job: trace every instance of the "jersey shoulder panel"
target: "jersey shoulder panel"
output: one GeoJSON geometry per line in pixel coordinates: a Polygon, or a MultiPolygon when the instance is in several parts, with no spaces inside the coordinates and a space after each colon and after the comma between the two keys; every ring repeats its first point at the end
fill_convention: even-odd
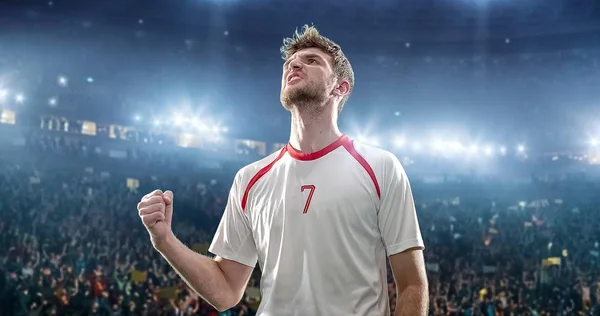
{"type": "Polygon", "coordinates": [[[241,169],[236,176],[236,181],[238,184],[239,192],[243,192],[241,199],[241,207],[242,211],[245,211],[251,189],[264,175],[268,173],[271,169],[286,153],[286,146],[279,151],[274,153],[262,159],[246,166],[241,169]]]}
{"type": "Polygon", "coordinates": [[[268,167],[275,162],[281,158],[282,154],[282,150],[279,150],[257,161],[251,163],[243,167],[237,172],[236,177],[243,189],[251,180],[256,175],[262,170],[268,167]]]}

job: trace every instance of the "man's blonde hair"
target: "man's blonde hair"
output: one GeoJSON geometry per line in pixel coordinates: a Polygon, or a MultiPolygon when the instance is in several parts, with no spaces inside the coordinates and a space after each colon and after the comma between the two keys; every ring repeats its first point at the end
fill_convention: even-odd
{"type": "Polygon", "coordinates": [[[320,49],[332,57],[332,65],[334,73],[338,78],[348,81],[349,85],[349,91],[343,98],[340,103],[338,109],[338,113],[340,113],[346,101],[347,101],[354,86],[354,73],[351,65],[349,61],[342,51],[340,46],[326,37],[322,36],[315,26],[303,25],[301,32],[297,29],[292,37],[285,38],[280,49],[284,60],[288,60],[292,55],[301,50],[311,48],[316,48],[320,49]]]}

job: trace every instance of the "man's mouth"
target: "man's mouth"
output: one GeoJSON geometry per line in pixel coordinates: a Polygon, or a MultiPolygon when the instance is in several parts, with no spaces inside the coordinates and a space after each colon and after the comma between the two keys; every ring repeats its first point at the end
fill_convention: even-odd
{"type": "Polygon", "coordinates": [[[302,78],[299,73],[296,72],[288,76],[287,82],[290,82],[298,80],[302,78]]]}

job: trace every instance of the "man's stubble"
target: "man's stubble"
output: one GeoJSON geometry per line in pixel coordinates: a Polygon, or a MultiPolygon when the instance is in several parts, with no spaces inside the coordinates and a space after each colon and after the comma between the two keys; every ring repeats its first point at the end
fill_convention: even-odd
{"type": "Polygon", "coordinates": [[[313,83],[310,83],[301,87],[294,87],[282,90],[280,97],[280,100],[284,108],[290,111],[295,109],[299,111],[319,112],[321,109],[327,98],[327,88],[325,84],[318,85],[313,83]]]}

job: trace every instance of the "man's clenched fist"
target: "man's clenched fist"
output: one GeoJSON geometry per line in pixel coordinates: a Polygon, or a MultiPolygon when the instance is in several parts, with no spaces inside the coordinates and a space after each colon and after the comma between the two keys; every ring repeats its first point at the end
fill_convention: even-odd
{"type": "Polygon", "coordinates": [[[154,246],[163,241],[172,234],[171,227],[171,222],[173,210],[173,192],[169,191],[162,192],[161,190],[156,190],[146,195],[145,195],[137,206],[139,216],[149,233],[154,246]]]}

